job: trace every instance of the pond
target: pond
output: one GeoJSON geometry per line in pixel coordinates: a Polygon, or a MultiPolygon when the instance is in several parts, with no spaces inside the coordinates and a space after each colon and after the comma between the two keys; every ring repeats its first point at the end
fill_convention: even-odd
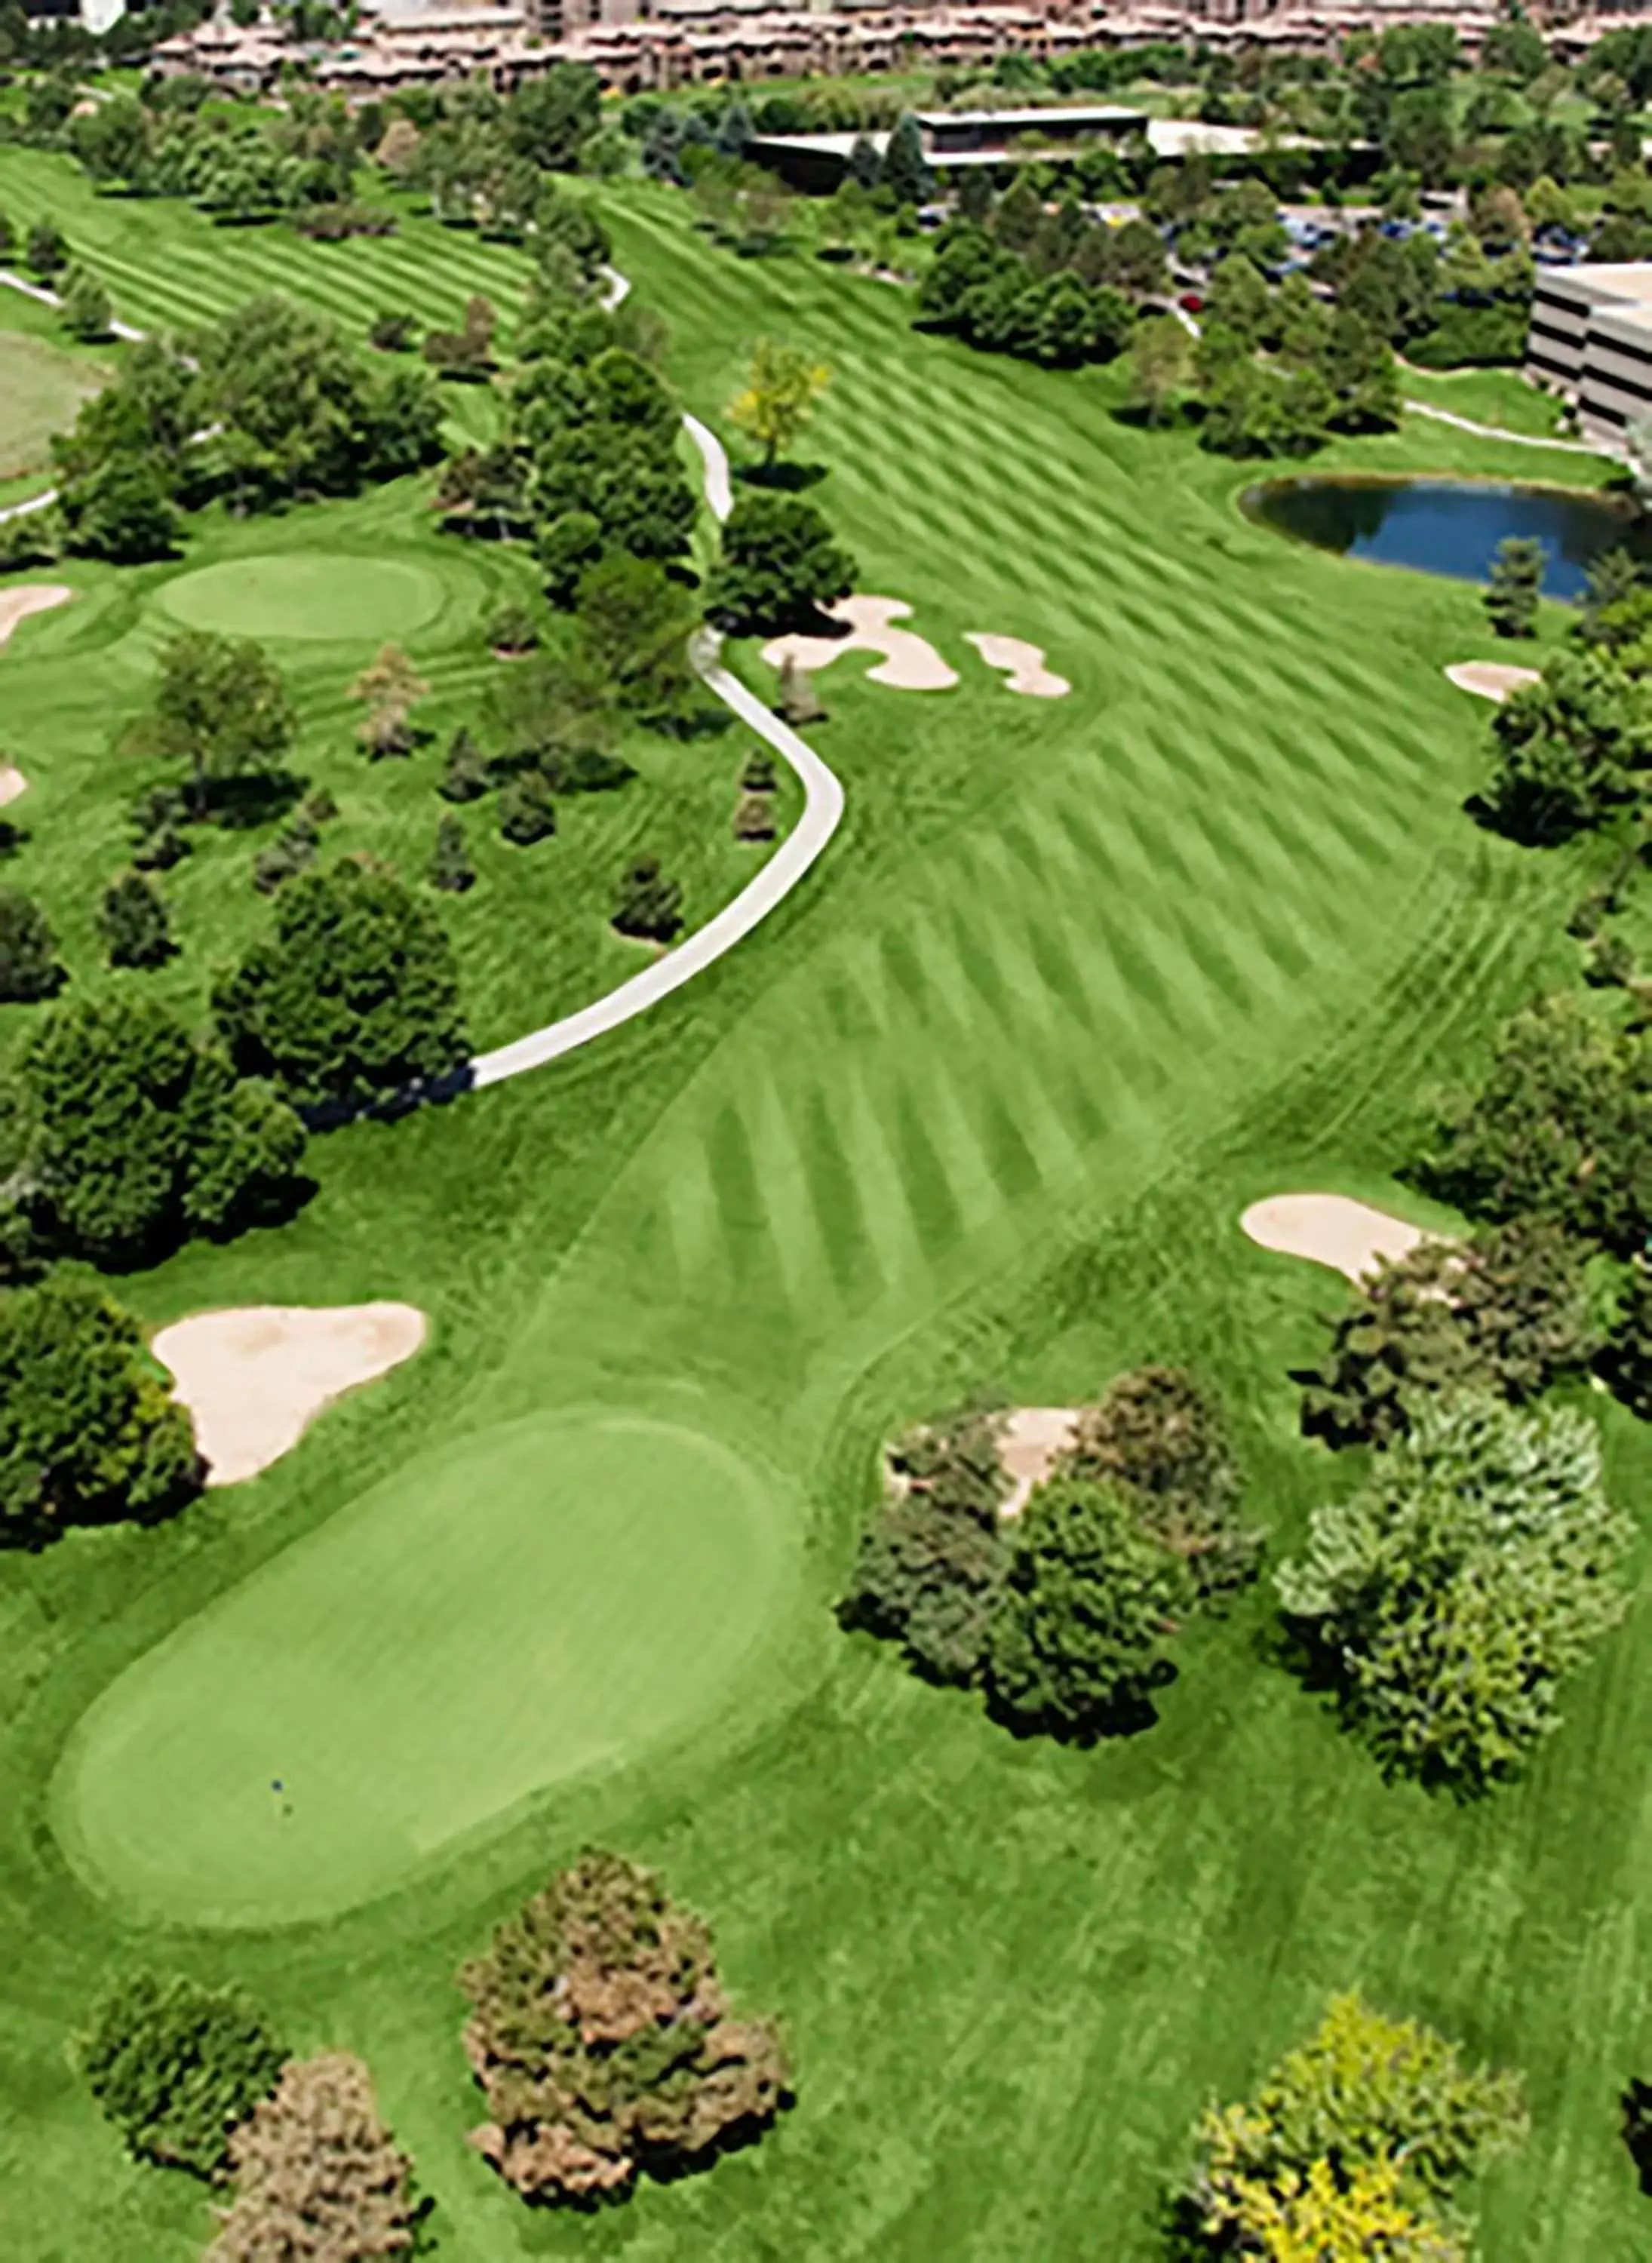
{"type": "Polygon", "coordinates": [[[1576,601],[1585,593],[1587,567],[1602,553],[1618,546],[1652,560],[1652,524],[1627,502],[1581,490],[1445,480],[1395,481],[1310,476],[1268,481],[1250,489],[1242,499],[1247,515],[1277,531],[1328,551],[1461,579],[1484,582],[1499,543],[1511,536],[1539,539],[1547,553],[1543,589],[1550,597],[1576,601]]]}

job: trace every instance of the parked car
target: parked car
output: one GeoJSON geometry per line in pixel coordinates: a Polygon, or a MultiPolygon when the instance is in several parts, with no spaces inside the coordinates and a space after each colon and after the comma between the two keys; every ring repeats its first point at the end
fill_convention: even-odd
{"type": "Polygon", "coordinates": [[[1189,291],[1178,295],[1176,303],[1184,311],[1192,315],[1197,315],[1203,311],[1204,300],[1199,293],[1189,291]]]}

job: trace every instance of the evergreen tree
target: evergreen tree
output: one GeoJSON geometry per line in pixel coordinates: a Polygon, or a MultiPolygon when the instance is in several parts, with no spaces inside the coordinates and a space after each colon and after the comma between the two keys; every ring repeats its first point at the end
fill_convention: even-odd
{"type": "Polygon", "coordinates": [[[476,875],[467,845],[463,829],[456,815],[444,815],[438,824],[429,875],[431,885],[440,891],[459,893],[466,893],[475,883],[476,875]]]}
{"type": "Polygon", "coordinates": [[[914,113],[903,112],[888,141],[880,167],[878,184],[888,192],[898,206],[917,206],[924,203],[932,192],[933,177],[925,157],[921,128],[914,113]]]}
{"type": "Polygon", "coordinates": [[[1544,546],[1534,539],[1510,537],[1500,542],[1483,600],[1486,613],[1496,633],[1502,637],[1522,638],[1533,635],[1544,571],[1544,546]]]}
{"type": "Polygon", "coordinates": [[[55,937],[47,914],[32,899],[12,889],[0,889],[0,1002],[32,1002],[53,997],[68,977],[58,959],[55,937]]]}
{"type": "Polygon", "coordinates": [[[487,762],[482,749],[467,729],[462,727],[455,732],[447,751],[444,773],[437,791],[446,799],[459,804],[482,799],[489,789],[489,780],[487,762]]]}
{"type": "Polygon", "coordinates": [[[627,867],[622,876],[612,924],[620,933],[641,939],[670,943],[682,925],[682,885],[663,876],[657,857],[644,855],[627,867]]]}
{"type": "Polygon", "coordinates": [[[845,177],[863,191],[871,191],[879,185],[882,164],[877,148],[867,134],[862,131],[856,135],[849,155],[845,177]]]}
{"type": "Polygon", "coordinates": [[[782,662],[779,676],[778,708],[784,719],[795,727],[823,721],[828,714],[815,690],[810,675],[793,654],[787,653],[782,662]]]}
{"type": "Polygon", "coordinates": [[[553,835],[557,827],[551,786],[542,771],[530,767],[513,777],[503,790],[498,804],[501,837],[517,846],[530,846],[553,835]]]}
{"type": "Polygon", "coordinates": [[[106,289],[93,272],[77,265],[70,270],[62,286],[61,315],[65,327],[75,337],[90,343],[109,336],[112,309],[106,289]]]}
{"type": "Polygon", "coordinates": [[[106,942],[111,965],[150,969],[163,965],[174,951],[165,901],[157,886],[145,873],[135,870],[121,874],[105,889],[100,910],[100,924],[106,942]]]}
{"type": "Polygon", "coordinates": [[[765,842],[775,839],[778,828],[772,795],[765,792],[743,794],[735,810],[733,828],[735,840],[747,842],[765,842]]]}
{"type": "Polygon", "coordinates": [[[139,1970],[114,1983],[100,1999],[74,2047],[76,2063],[105,2115],[119,2129],[133,2155],[214,2180],[223,2176],[232,2135],[274,2086],[286,2055],[255,2005],[237,1990],[208,1988],[191,1979],[139,1970]]]}
{"type": "Polygon", "coordinates": [[[60,271],[69,264],[69,248],[63,235],[53,221],[43,216],[32,225],[26,240],[25,257],[27,264],[36,275],[47,279],[60,271]]]}

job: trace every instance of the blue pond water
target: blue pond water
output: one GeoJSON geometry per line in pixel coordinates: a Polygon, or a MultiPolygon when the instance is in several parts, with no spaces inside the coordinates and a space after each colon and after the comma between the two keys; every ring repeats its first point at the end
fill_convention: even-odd
{"type": "Polygon", "coordinates": [[[1281,532],[1338,553],[1476,582],[1485,581],[1499,543],[1510,536],[1535,539],[1545,546],[1545,594],[1574,601],[1583,595],[1587,566],[1604,551],[1619,546],[1652,560],[1652,526],[1627,504],[1569,490],[1438,480],[1398,481],[1308,477],[1265,482],[1248,491],[1243,501],[1248,515],[1281,532]]]}

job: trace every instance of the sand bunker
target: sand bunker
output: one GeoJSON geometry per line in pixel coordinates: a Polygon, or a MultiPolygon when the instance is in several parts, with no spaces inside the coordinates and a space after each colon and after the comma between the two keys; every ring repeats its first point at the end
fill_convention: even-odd
{"type": "Polygon", "coordinates": [[[1276,1253],[1305,1258],[1336,1269],[1357,1284],[1374,1270],[1380,1259],[1400,1260],[1429,1238],[1421,1228],[1355,1200],[1335,1194],[1305,1193],[1279,1196],[1255,1204],[1244,1211],[1239,1223],[1247,1236],[1260,1246],[1276,1253]]]}
{"type": "Polygon", "coordinates": [[[854,650],[873,650],[882,655],[880,664],[867,670],[867,680],[909,690],[943,690],[957,685],[958,675],[925,639],[891,624],[911,614],[911,606],[901,601],[867,595],[853,595],[825,609],[831,618],[849,625],[851,634],[838,638],[790,635],[772,640],[763,649],[763,658],[778,671],[789,658],[810,674],[854,650]]]}
{"type": "Polygon", "coordinates": [[[313,1419],[335,1398],[390,1370],[417,1350],[426,1337],[426,1317],[416,1308],[397,1302],[330,1308],[264,1306],[202,1312],[161,1330],[151,1348],[176,1378],[175,1396],[193,1416],[198,1445],[210,1466],[208,1485],[228,1486],[257,1474],[296,1444],[313,1419]]]}
{"type": "Polygon", "coordinates": [[[17,626],[27,617],[55,608],[69,601],[74,593],[69,586],[54,584],[27,584],[0,591],[0,650],[4,647],[17,626]]]}
{"type": "Polygon", "coordinates": [[[967,633],[967,640],[975,646],[988,667],[1005,673],[1008,690],[1032,698],[1054,698],[1066,696],[1072,689],[1069,681],[1046,668],[1044,648],[1013,637],[989,633],[967,633]]]}
{"type": "Polygon", "coordinates": [[[24,774],[13,766],[0,764],[0,808],[18,798],[26,790],[27,781],[24,774]]]}
{"type": "Polygon", "coordinates": [[[998,1457],[1006,1475],[1012,1480],[1012,1490],[1000,1508],[1003,1517],[1016,1517],[1025,1507],[1034,1490],[1047,1479],[1056,1459],[1073,1444],[1081,1410],[1065,1407],[1024,1407],[1010,1411],[999,1439],[998,1457]]]}
{"type": "Polygon", "coordinates": [[[1514,690],[1540,680],[1539,671],[1517,665],[1487,662],[1467,662],[1450,665],[1444,670],[1450,683],[1462,690],[1500,705],[1514,690]]]}

